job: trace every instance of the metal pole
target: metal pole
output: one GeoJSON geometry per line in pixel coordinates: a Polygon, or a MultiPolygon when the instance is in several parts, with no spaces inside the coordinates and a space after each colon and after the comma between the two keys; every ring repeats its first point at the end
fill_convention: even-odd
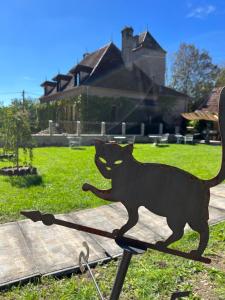
{"type": "Polygon", "coordinates": [[[121,292],[126,275],[129,265],[131,259],[133,254],[130,252],[124,249],[122,259],[119,266],[113,288],[111,293],[110,300],[118,300],[121,292]]]}
{"type": "Polygon", "coordinates": [[[24,112],[25,100],[25,92],[23,89],[22,94],[22,104],[23,110],[24,112]]]}

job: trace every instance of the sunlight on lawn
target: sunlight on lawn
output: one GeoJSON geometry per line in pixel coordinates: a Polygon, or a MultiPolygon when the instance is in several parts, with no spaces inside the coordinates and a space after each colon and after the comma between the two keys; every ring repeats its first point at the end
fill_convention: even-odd
{"type": "MultiPolygon", "coordinates": [[[[20,218],[19,210],[33,209],[37,209],[45,212],[60,213],[89,207],[93,207],[108,203],[99,199],[90,193],[84,193],[81,188],[84,182],[89,182],[101,188],[107,188],[111,183],[103,178],[98,171],[94,163],[94,147],[86,147],[81,151],[63,147],[34,148],[34,166],[38,168],[39,175],[25,178],[10,178],[3,176],[0,177],[1,194],[0,197],[0,222],[12,221],[20,218]]],[[[149,144],[136,144],[134,148],[134,155],[136,159],[142,162],[152,162],[163,163],[179,167],[201,178],[207,179],[215,176],[220,166],[221,156],[221,146],[194,145],[171,145],[161,148],[153,147],[149,144]]],[[[9,165],[8,161],[5,160],[0,162],[1,167],[9,165]]]]}

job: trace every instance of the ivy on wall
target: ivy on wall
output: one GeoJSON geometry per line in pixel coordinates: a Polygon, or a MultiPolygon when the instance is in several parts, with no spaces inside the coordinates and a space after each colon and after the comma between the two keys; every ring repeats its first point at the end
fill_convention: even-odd
{"type": "Polygon", "coordinates": [[[41,103],[38,108],[38,115],[39,125],[41,129],[48,128],[48,121],[52,120],[57,122],[67,120],[76,120],[94,122],[99,122],[103,121],[112,122],[117,121],[140,122],[141,119],[145,118],[144,114],[144,108],[143,103],[139,100],[122,97],[121,98],[105,97],[80,95],[72,98],[54,101],[47,103],[41,103]],[[71,111],[74,109],[74,112],[71,111]]]}
{"type": "Polygon", "coordinates": [[[133,122],[142,123],[140,122],[149,123],[149,116],[153,116],[153,122],[157,123],[162,122],[169,125],[173,125],[178,122],[175,118],[178,118],[176,111],[176,107],[179,106],[179,99],[174,97],[162,96],[161,95],[157,101],[157,105],[149,105],[148,100],[141,101],[140,99],[127,98],[123,97],[118,98],[108,97],[102,97],[82,94],[71,98],[53,101],[48,103],[41,103],[38,108],[38,113],[39,127],[42,129],[48,128],[48,120],[53,120],[54,122],[78,120],[82,122],[99,122],[103,121],[108,122],[133,122]]]}

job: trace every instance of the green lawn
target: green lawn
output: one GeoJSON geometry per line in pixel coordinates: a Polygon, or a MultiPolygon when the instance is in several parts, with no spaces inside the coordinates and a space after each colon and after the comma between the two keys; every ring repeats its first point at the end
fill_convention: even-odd
{"type": "MultiPolygon", "coordinates": [[[[81,188],[83,183],[87,181],[101,187],[107,187],[109,183],[99,173],[94,163],[94,147],[87,147],[80,150],[73,150],[69,148],[51,147],[53,148],[38,148],[34,150],[34,165],[38,168],[39,176],[33,177],[17,178],[0,177],[0,222],[12,221],[20,218],[19,210],[32,209],[38,209],[42,211],[56,213],[67,212],[78,209],[96,206],[107,203],[88,193],[84,193],[81,188]]],[[[160,162],[176,166],[186,170],[202,178],[209,178],[215,175],[219,169],[221,157],[221,147],[217,146],[198,145],[194,146],[188,145],[169,145],[169,147],[153,147],[148,144],[146,145],[135,145],[134,156],[139,160],[143,162],[160,162]]],[[[0,167],[9,165],[9,161],[0,161],[0,167]]]]}
{"type": "MultiPolygon", "coordinates": [[[[34,150],[35,158],[34,165],[38,167],[40,177],[32,178],[12,178],[0,177],[1,190],[0,201],[1,222],[10,221],[20,218],[19,211],[23,209],[39,209],[43,211],[58,213],[100,205],[107,203],[96,198],[89,193],[82,192],[81,187],[84,182],[94,183],[100,187],[107,187],[108,182],[101,177],[93,163],[94,147],[87,147],[82,150],[72,150],[68,148],[39,148],[34,150]]],[[[121,300],[170,299],[172,293],[176,291],[191,291],[190,297],[185,299],[225,299],[225,222],[211,227],[209,246],[206,251],[205,255],[210,257],[214,260],[210,266],[167,255],[161,254],[155,251],[147,251],[144,255],[133,258],[125,284],[121,300]]],[[[184,145],[171,145],[159,148],[148,145],[135,145],[134,155],[139,160],[145,162],[161,162],[179,167],[205,179],[215,176],[220,166],[221,154],[221,147],[217,146],[198,145],[194,146],[184,145]]],[[[67,300],[75,300],[98,299],[95,289],[89,276],[85,275],[75,275],[58,279],[51,277],[43,277],[38,282],[12,288],[5,292],[0,292],[0,299],[11,300],[17,299],[26,300],[54,299],[67,300]]],[[[113,283],[118,261],[113,261],[106,265],[100,265],[95,268],[95,275],[105,297],[108,297],[113,283]]],[[[190,249],[190,243],[196,243],[196,234],[190,231],[183,239],[172,247],[184,249],[190,249]]],[[[8,162],[0,162],[0,166],[6,166],[8,162]]]]}
{"type": "MultiPolygon", "coordinates": [[[[211,265],[206,265],[171,256],[167,255],[163,255],[155,251],[148,251],[141,256],[137,256],[133,257],[128,272],[123,291],[120,300],[153,300],[162,299],[169,300],[173,292],[180,291],[190,291],[190,297],[181,299],[201,299],[206,300],[225,299],[225,235],[224,230],[225,226],[225,222],[211,227],[211,237],[206,255],[211,257],[213,261],[211,265]]],[[[76,275],[59,279],[51,277],[44,277],[35,283],[30,283],[26,285],[12,288],[9,291],[0,293],[1,300],[69,300],[81,300],[98,299],[94,286],[88,274],[76,275]]],[[[110,290],[112,286],[116,272],[118,261],[112,261],[106,265],[99,265],[94,270],[95,276],[105,297],[109,298],[110,290]]],[[[182,240],[182,242],[178,242],[174,247],[178,247],[184,250],[189,248],[190,244],[196,242],[196,235],[190,231],[182,240]]]]}

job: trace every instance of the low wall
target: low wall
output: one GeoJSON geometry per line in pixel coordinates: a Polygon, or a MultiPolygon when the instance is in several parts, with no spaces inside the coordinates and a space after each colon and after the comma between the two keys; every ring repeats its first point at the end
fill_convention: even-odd
{"type": "MultiPolygon", "coordinates": [[[[37,147],[50,146],[67,146],[69,145],[68,136],[60,134],[56,134],[52,135],[33,135],[33,138],[35,143],[37,147]]],[[[93,145],[96,139],[99,139],[107,141],[109,139],[109,135],[105,136],[99,135],[95,134],[97,135],[81,135],[81,143],[84,147],[85,146],[93,145]]],[[[140,143],[146,143],[150,142],[149,138],[146,136],[137,136],[139,135],[135,136],[135,142],[140,143]]],[[[69,135],[70,137],[73,136],[77,136],[75,135],[69,135]]]]}

